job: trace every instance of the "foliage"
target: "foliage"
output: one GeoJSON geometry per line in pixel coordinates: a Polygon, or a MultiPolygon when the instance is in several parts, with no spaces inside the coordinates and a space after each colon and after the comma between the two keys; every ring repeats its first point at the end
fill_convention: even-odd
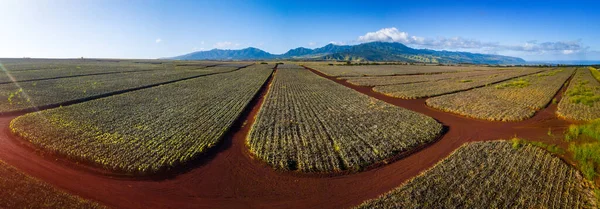
{"type": "Polygon", "coordinates": [[[513,79],[513,80],[496,85],[495,88],[500,89],[508,88],[513,87],[518,88],[522,88],[526,87],[530,85],[530,83],[528,80],[521,78],[517,79],[513,79]]]}
{"type": "Polygon", "coordinates": [[[449,79],[443,80],[404,84],[380,86],[377,86],[372,90],[392,97],[406,99],[415,99],[436,96],[451,93],[462,91],[485,86],[494,83],[520,76],[522,76],[540,71],[536,69],[532,70],[524,69],[526,70],[517,70],[501,73],[499,76],[491,77],[487,75],[480,75],[468,77],[471,82],[460,82],[464,78],[457,77],[449,79]]]}
{"type": "Polygon", "coordinates": [[[590,121],[600,117],[600,82],[593,78],[592,69],[579,68],[574,75],[566,92],[563,96],[563,99],[559,102],[557,114],[561,117],[573,120],[584,121],[590,121]]]}
{"type": "Polygon", "coordinates": [[[357,92],[303,69],[279,67],[269,91],[247,139],[247,143],[252,153],[273,167],[285,170],[298,170],[304,172],[333,172],[345,169],[355,171],[395,156],[399,153],[406,152],[433,141],[442,134],[442,125],[430,117],[388,104],[357,92]]]}
{"type": "Polygon", "coordinates": [[[117,95],[68,106],[24,115],[12,120],[10,126],[13,133],[47,151],[57,153],[78,161],[88,162],[115,171],[133,174],[152,174],[172,168],[196,158],[218,143],[271,74],[273,66],[258,65],[229,73],[224,73],[187,80],[117,95]]]}
{"type": "MultiPolygon", "coordinates": [[[[182,79],[217,73],[230,72],[236,70],[236,67],[212,67],[204,69],[200,69],[196,66],[191,69],[184,67],[179,67],[172,69],[158,69],[147,71],[139,71],[88,75],[84,76],[80,75],[66,78],[40,80],[33,82],[27,82],[23,81],[16,85],[12,83],[0,84],[0,99],[9,102],[0,103],[0,113],[20,111],[48,105],[55,105],[77,100],[83,100],[120,91],[128,91],[126,90],[182,79]]],[[[59,72],[64,70],[57,69],[55,70],[47,70],[49,75],[52,75],[55,71],[59,72]]],[[[37,70],[21,70],[24,72],[39,71],[37,70]]],[[[143,64],[137,64],[133,66],[139,65],[144,66],[143,64]]]]}
{"type": "MultiPolygon", "coordinates": [[[[347,79],[347,83],[348,82],[354,85],[363,86],[382,86],[414,83],[439,81],[451,79],[455,80],[459,80],[458,82],[464,81],[468,81],[473,82],[469,78],[473,77],[494,75],[498,75],[502,73],[495,69],[485,70],[481,70],[469,69],[470,71],[449,72],[432,74],[412,75],[388,76],[382,76],[350,77],[341,77],[341,79],[347,79]]],[[[423,69],[427,69],[426,67],[422,67],[423,69]]]]}
{"type": "Polygon", "coordinates": [[[37,179],[26,175],[2,161],[0,161],[0,197],[2,197],[0,203],[0,208],[106,208],[98,204],[67,193],[51,186],[37,179]]]}
{"type": "Polygon", "coordinates": [[[426,100],[427,105],[434,108],[474,118],[496,121],[517,121],[526,119],[534,115],[536,111],[544,107],[549,104],[556,94],[571,75],[574,69],[569,68],[562,70],[555,70],[557,73],[552,76],[545,76],[529,75],[522,78],[518,78],[503,82],[495,86],[488,86],[446,95],[431,98],[426,100]],[[497,86],[502,86],[502,88],[497,88],[497,86]]]}
{"type": "Polygon", "coordinates": [[[535,141],[531,141],[514,137],[516,138],[511,139],[512,145],[513,148],[517,149],[522,147],[526,145],[530,145],[538,147],[548,151],[549,152],[555,154],[566,154],[565,150],[554,144],[547,144],[543,142],[535,141]]]}
{"type": "Polygon", "coordinates": [[[587,179],[594,180],[600,172],[600,119],[596,119],[586,124],[578,125],[571,125],[565,133],[565,140],[571,142],[569,149],[573,154],[573,158],[577,161],[577,165],[587,179]],[[584,140],[584,136],[592,139],[592,141],[584,140]]]}
{"type": "Polygon", "coordinates": [[[476,67],[471,68],[467,67],[449,66],[424,66],[402,65],[362,65],[340,66],[336,65],[332,66],[321,64],[308,64],[307,67],[314,69],[329,76],[342,77],[350,77],[373,76],[381,76],[404,75],[424,74],[445,73],[459,72],[470,71],[480,69],[476,67]]]}
{"type": "Polygon", "coordinates": [[[596,198],[592,196],[593,188],[589,187],[577,170],[533,144],[519,144],[517,149],[513,148],[514,143],[502,141],[468,143],[462,146],[448,157],[440,162],[432,168],[393,190],[374,199],[365,202],[357,208],[596,208],[597,204],[596,198]]]}

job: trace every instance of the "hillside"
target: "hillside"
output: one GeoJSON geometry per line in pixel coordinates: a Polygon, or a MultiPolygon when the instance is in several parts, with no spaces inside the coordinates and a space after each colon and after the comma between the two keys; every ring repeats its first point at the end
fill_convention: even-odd
{"type": "Polygon", "coordinates": [[[436,63],[463,63],[486,64],[524,64],[527,62],[521,58],[498,55],[494,55],[463,52],[440,51],[425,49],[415,49],[400,43],[380,42],[371,42],[351,46],[347,45],[339,45],[329,44],[323,47],[312,49],[301,47],[289,50],[288,52],[278,55],[269,53],[259,49],[251,47],[239,50],[227,50],[215,49],[208,51],[201,51],[171,58],[178,60],[261,60],[284,59],[300,59],[323,60],[352,61],[394,61],[413,62],[436,63]]]}

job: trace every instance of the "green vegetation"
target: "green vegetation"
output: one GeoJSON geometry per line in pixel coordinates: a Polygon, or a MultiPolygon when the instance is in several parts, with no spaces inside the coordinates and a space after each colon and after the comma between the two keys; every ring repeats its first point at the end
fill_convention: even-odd
{"type": "Polygon", "coordinates": [[[373,164],[395,156],[399,153],[406,152],[433,141],[442,134],[442,125],[430,117],[388,104],[350,89],[303,69],[279,67],[270,89],[247,139],[247,144],[253,154],[273,167],[285,170],[298,170],[304,172],[333,172],[343,170],[356,171],[373,164]]]}
{"type": "MultiPolygon", "coordinates": [[[[566,81],[572,74],[574,69],[568,68],[569,69],[553,70],[552,76],[545,76],[529,75],[522,78],[517,78],[500,83],[494,86],[487,86],[466,91],[431,98],[426,100],[427,105],[434,108],[474,118],[496,121],[519,121],[533,116],[536,111],[547,106],[566,81]]],[[[439,88],[436,83],[432,88],[439,88]]]]}
{"type": "Polygon", "coordinates": [[[407,99],[415,99],[436,96],[485,86],[494,83],[517,77],[539,72],[538,69],[531,70],[527,69],[517,69],[517,70],[505,72],[496,77],[490,77],[487,75],[468,76],[469,82],[463,82],[464,78],[454,78],[443,80],[394,85],[378,86],[374,87],[372,90],[392,97],[407,99]]]}
{"type": "Polygon", "coordinates": [[[463,82],[474,81],[468,78],[476,76],[497,75],[503,73],[491,68],[490,70],[478,70],[462,72],[441,73],[433,74],[412,75],[396,76],[376,76],[368,77],[370,76],[360,77],[339,77],[342,79],[347,79],[348,82],[354,85],[363,86],[379,86],[390,85],[403,84],[423,82],[429,82],[445,80],[450,79],[456,79],[465,80],[463,82]]]}
{"type": "Polygon", "coordinates": [[[217,144],[239,116],[271,74],[273,66],[257,65],[233,72],[201,77],[117,95],[68,106],[27,114],[16,118],[9,124],[12,132],[44,150],[62,155],[75,160],[92,163],[114,171],[133,174],[151,174],[169,169],[190,161],[217,144]]]}
{"type": "Polygon", "coordinates": [[[106,208],[98,204],[67,193],[57,189],[39,180],[26,175],[15,168],[0,160],[0,208],[106,208]]]}
{"type": "Polygon", "coordinates": [[[502,83],[495,86],[496,89],[501,89],[513,87],[518,88],[523,88],[529,86],[530,84],[529,80],[522,78],[518,78],[520,79],[510,80],[512,81],[502,83]]]}
{"type": "Polygon", "coordinates": [[[600,95],[596,95],[592,88],[588,88],[588,85],[589,81],[580,81],[572,88],[570,88],[567,92],[567,96],[569,96],[569,101],[576,104],[583,104],[588,106],[592,106],[598,101],[600,101],[600,95]]]}
{"type": "Polygon", "coordinates": [[[464,80],[460,80],[459,82],[464,83],[474,82],[472,81],[474,80],[468,79],[462,79],[464,80]]]}
{"type": "Polygon", "coordinates": [[[566,154],[565,150],[558,146],[553,144],[547,144],[543,142],[535,141],[531,141],[514,137],[516,138],[511,139],[512,144],[513,148],[517,149],[522,147],[526,145],[530,145],[538,147],[548,151],[549,152],[555,154],[566,154]]]}
{"type": "Polygon", "coordinates": [[[571,142],[569,149],[573,154],[574,161],[577,161],[577,165],[587,179],[592,180],[596,179],[600,171],[600,119],[597,119],[586,124],[580,125],[571,125],[565,134],[565,140],[571,142]]]}
{"type": "Polygon", "coordinates": [[[590,121],[600,117],[600,82],[593,77],[592,73],[595,70],[589,69],[579,68],[570,83],[568,88],[558,106],[557,114],[561,117],[573,120],[586,121],[590,121]]]}
{"type": "Polygon", "coordinates": [[[588,68],[591,74],[592,74],[594,78],[600,82],[600,70],[597,69],[593,67],[590,67],[588,68]]]}
{"type": "Polygon", "coordinates": [[[476,142],[463,145],[448,157],[440,162],[430,169],[393,190],[375,199],[369,200],[362,204],[357,208],[597,208],[598,204],[597,199],[591,195],[594,190],[578,172],[560,159],[539,148],[547,145],[516,140],[512,142],[502,141],[476,142]]]}
{"type": "Polygon", "coordinates": [[[448,66],[426,66],[404,65],[363,65],[341,66],[331,66],[323,64],[317,64],[311,63],[306,66],[321,72],[329,76],[342,77],[350,77],[373,76],[381,76],[404,75],[438,73],[442,73],[459,72],[477,70],[482,68],[479,67],[470,67],[448,66]]]}
{"type": "Polygon", "coordinates": [[[200,70],[197,69],[193,70],[179,69],[143,71],[112,74],[106,74],[74,77],[46,80],[42,80],[34,82],[19,82],[19,86],[12,83],[4,84],[0,84],[0,100],[9,101],[0,104],[0,113],[21,111],[49,105],[55,105],[72,101],[95,97],[121,91],[125,91],[146,86],[159,84],[176,80],[187,79],[210,74],[229,72],[238,69],[234,67],[211,67],[200,70]]]}

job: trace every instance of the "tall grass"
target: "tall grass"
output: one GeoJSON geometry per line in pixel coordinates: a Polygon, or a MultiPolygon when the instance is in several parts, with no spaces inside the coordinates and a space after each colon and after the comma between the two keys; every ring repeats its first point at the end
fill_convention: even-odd
{"type": "Polygon", "coordinates": [[[594,139],[595,140],[591,142],[581,143],[573,143],[569,146],[569,150],[573,153],[573,157],[583,174],[587,179],[591,180],[595,179],[598,175],[600,171],[600,119],[597,119],[587,124],[581,125],[571,125],[567,131],[565,136],[567,141],[572,141],[576,139],[580,139],[584,136],[594,139]]]}

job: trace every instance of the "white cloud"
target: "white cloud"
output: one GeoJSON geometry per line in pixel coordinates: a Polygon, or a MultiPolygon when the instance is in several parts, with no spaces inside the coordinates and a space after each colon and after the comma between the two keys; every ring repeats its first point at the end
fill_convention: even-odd
{"type": "MultiPolygon", "coordinates": [[[[369,32],[363,36],[360,36],[358,39],[359,42],[372,42],[374,41],[393,42],[407,43],[411,41],[410,40],[408,34],[409,33],[399,31],[394,27],[390,28],[385,28],[378,30],[380,31],[373,32],[369,32]]],[[[415,37],[416,40],[419,37],[415,37]]]]}
{"type": "Polygon", "coordinates": [[[329,44],[340,45],[345,45],[345,42],[342,42],[330,41],[329,44]]]}
{"type": "Polygon", "coordinates": [[[235,43],[226,41],[222,42],[218,42],[213,45],[214,48],[223,49],[228,49],[237,48],[242,45],[238,43],[235,43]]]}
{"type": "Polygon", "coordinates": [[[538,43],[537,41],[529,41],[519,45],[505,45],[494,42],[484,42],[473,39],[467,39],[460,37],[444,38],[446,37],[430,38],[415,36],[410,36],[407,32],[403,32],[394,27],[389,28],[384,28],[374,32],[369,32],[362,36],[358,37],[357,41],[362,43],[378,41],[387,42],[397,42],[416,47],[447,50],[465,50],[475,52],[496,53],[499,51],[511,51],[542,54],[546,53],[561,54],[572,54],[587,51],[589,47],[584,47],[580,41],[563,41],[538,43]]]}
{"type": "Polygon", "coordinates": [[[155,43],[161,43],[162,41],[162,39],[161,38],[157,38],[155,41],[155,43]]]}
{"type": "Polygon", "coordinates": [[[314,42],[310,42],[309,41],[308,46],[314,46],[317,44],[314,42]]]}

